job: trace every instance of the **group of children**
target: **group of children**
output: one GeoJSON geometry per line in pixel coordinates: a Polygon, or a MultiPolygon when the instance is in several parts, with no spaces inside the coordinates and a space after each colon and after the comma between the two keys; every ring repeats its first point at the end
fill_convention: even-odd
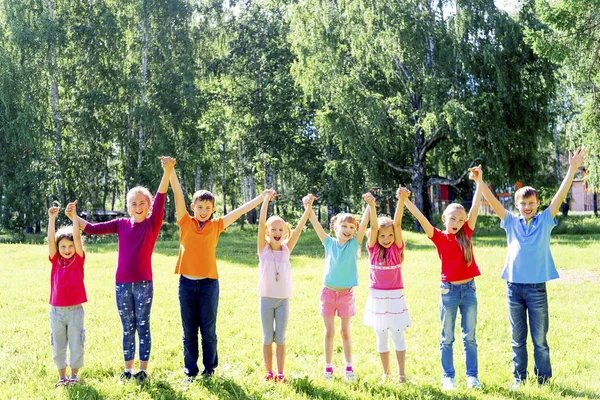
{"type": "Polygon", "coordinates": [[[375,331],[384,379],[391,378],[389,336],[393,342],[399,371],[396,382],[406,383],[404,330],[412,324],[403,292],[402,265],[405,249],[401,227],[404,206],[417,218],[427,236],[436,247],[441,262],[440,309],[441,330],[440,351],[443,390],[456,388],[453,355],[454,332],[457,313],[461,313],[461,330],[465,351],[467,387],[479,389],[476,335],[477,305],[475,278],[480,274],[473,252],[472,240],[482,194],[491,205],[507,234],[508,252],[502,277],[507,281],[507,296],[512,339],[514,390],[523,384],[527,376],[527,317],[534,346],[534,372],[540,385],[546,383],[552,374],[546,336],[548,329],[548,307],[545,282],[559,277],[550,252],[550,233],[556,222],[555,217],[587,152],[579,149],[569,157],[569,169],[550,206],[538,215],[539,198],[534,188],[524,187],[515,192],[515,205],[520,215],[516,216],[507,211],[483,182],[481,165],[470,169],[470,177],[477,185],[469,214],[460,204],[451,203],[441,215],[445,230],[436,229],[410,200],[408,188],[398,187],[394,219],[377,215],[375,197],[369,193],[362,195],[366,205],[360,224],[352,214],[342,213],[332,218],[328,236],[311,207],[316,197],[310,194],[303,198],[304,213],[293,232],[279,216],[267,217],[269,202],[278,194],[271,188],[223,217],[213,219],[216,198],[204,189],[193,194],[190,216],[174,167],[176,160],[170,157],[161,157],[163,175],[154,200],[147,189],[137,186],[127,194],[127,207],[130,217],[92,225],[76,215],[76,201],[68,204],[64,211],[74,224],[54,232],[58,207],[50,207],[48,230],[49,257],[52,264],[50,301],[53,357],[60,376],[57,386],[79,382],[78,371],[83,366],[83,343],[85,339],[82,303],[87,301],[83,282],[85,257],[80,234],[118,234],[118,257],[115,281],[117,305],[123,328],[123,351],[125,367],[119,382],[135,379],[139,383],[146,380],[151,347],[150,316],[153,294],[151,256],[163,219],[166,193],[170,181],[174,194],[177,222],[180,228],[180,246],[175,272],[180,275],[178,292],[183,330],[184,370],[188,383],[200,375],[210,378],[218,364],[216,325],[219,291],[216,251],[219,235],[238,218],[261,203],[257,245],[259,260],[259,307],[263,332],[263,355],[267,381],[287,382],[284,372],[289,303],[292,292],[292,276],[290,256],[306,223],[310,221],[325,250],[325,266],[320,309],[324,324],[325,379],[333,379],[333,350],[336,314],[341,320],[341,336],[345,363],[344,378],[353,381],[351,319],[356,313],[354,289],[358,284],[358,253],[369,223],[367,246],[370,261],[369,290],[363,322],[375,331]],[[140,369],[134,375],[135,339],[138,333],[140,369]],[[201,337],[203,371],[198,366],[199,354],[198,329],[201,337]],[[276,374],[273,370],[273,341],[276,345],[276,374]],[[67,364],[67,345],[72,355],[67,364]],[[71,376],[67,378],[67,366],[71,366],[71,376]]]}

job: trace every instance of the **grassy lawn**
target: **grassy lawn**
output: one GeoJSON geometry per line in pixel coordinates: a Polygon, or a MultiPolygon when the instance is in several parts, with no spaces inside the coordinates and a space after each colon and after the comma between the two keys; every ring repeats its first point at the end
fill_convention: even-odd
{"type": "MultiPolygon", "coordinates": [[[[367,399],[452,399],[554,399],[565,398],[600,399],[598,299],[600,268],[600,235],[577,235],[553,236],[552,251],[563,279],[549,283],[550,323],[549,340],[554,377],[551,385],[540,388],[531,383],[516,394],[508,390],[512,382],[512,365],[504,282],[500,275],[506,253],[504,237],[474,237],[475,255],[483,275],[477,279],[479,307],[478,319],[479,375],[484,389],[479,392],[466,389],[464,357],[459,331],[454,351],[458,390],[451,393],[442,392],[440,387],[441,367],[439,359],[439,262],[434,246],[421,234],[406,232],[407,249],[404,266],[405,293],[414,325],[406,331],[408,384],[380,383],[381,369],[373,332],[361,324],[367,293],[368,264],[364,252],[359,264],[360,286],[356,289],[358,314],[353,323],[353,355],[358,381],[348,383],[339,378],[327,382],[321,378],[323,367],[322,320],[319,314],[319,294],[323,273],[323,249],[313,231],[304,233],[292,257],[294,288],[288,332],[286,373],[290,379],[287,385],[264,384],[257,288],[257,263],[255,233],[248,229],[242,232],[234,228],[222,235],[219,246],[220,298],[218,328],[220,365],[214,379],[183,385],[181,327],[177,294],[178,276],[173,274],[178,246],[176,241],[158,242],[153,259],[155,296],[152,312],[152,349],[149,384],[139,387],[134,384],[116,385],[122,371],[121,326],[114,301],[114,273],[117,256],[115,243],[87,244],[86,285],[89,301],[85,305],[87,333],[85,363],[81,376],[86,383],[69,389],[53,389],[58,376],[51,355],[48,299],[50,267],[45,246],[29,244],[0,244],[0,399],[90,399],[94,398],[161,399],[367,399]]],[[[339,377],[343,369],[341,340],[338,334],[334,354],[334,367],[339,377]]],[[[533,359],[530,342],[530,373],[533,359]]]]}

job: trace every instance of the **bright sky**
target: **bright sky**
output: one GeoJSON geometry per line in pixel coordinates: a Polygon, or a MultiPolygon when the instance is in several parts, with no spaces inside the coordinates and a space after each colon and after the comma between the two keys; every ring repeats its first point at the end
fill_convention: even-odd
{"type": "Polygon", "coordinates": [[[509,13],[509,14],[513,14],[517,12],[519,4],[519,0],[494,0],[495,5],[500,9],[501,9],[509,13]]]}

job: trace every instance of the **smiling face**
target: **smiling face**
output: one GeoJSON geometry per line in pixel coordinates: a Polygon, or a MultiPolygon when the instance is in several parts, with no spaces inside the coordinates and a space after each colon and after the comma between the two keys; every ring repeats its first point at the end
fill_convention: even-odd
{"type": "Polygon", "coordinates": [[[76,250],[75,251],[75,246],[73,241],[67,238],[62,238],[59,243],[57,243],[58,252],[62,258],[68,259],[72,258],[75,254],[76,250]]]}
{"type": "Polygon", "coordinates": [[[387,226],[385,227],[380,227],[378,230],[378,235],[377,239],[380,246],[386,248],[386,249],[390,247],[394,242],[395,241],[394,232],[393,226],[387,226]]]}
{"type": "Polygon", "coordinates": [[[129,215],[133,218],[134,222],[142,222],[147,218],[151,204],[150,200],[147,195],[141,192],[137,192],[131,196],[128,196],[128,211],[129,215]]]}
{"type": "Polygon", "coordinates": [[[288,232],[288,227],[282,219],[278,217],[271,217],[267,222],[266,226],[265,237],[267,242],[273,249],[277,249],[281,247],[282,242],[287,238],[288,232]]]}
{"type": "Polygon", "coordinates": [[[335,231],[337,239],[339,244],[343,244],[350,240],[356,234],[357,228],[356,224],[351,221],[345,221],[343,220],[335,223],[335,231]]]}
{"type": "Polygon", "coordinates": [[[467,220],[466,212],[462,206],[458,205],[449,205],[442,216],[442,220],[447,232],[454,234],[460,231],[467,220]]]}
{"type": "Polygon", "coordinates": [[[194,217],[196,219],[200,222],[204,222],[208,221],[211,217],[215,210],[214,204],[208,200],[198,200],[193,203],[193,207],[194,217]]]}
{"type": "Polygon", "coordinates": [[[527,197],[519,197],[516,201],[516,206],[521,216],[527,221],[528,221],[536,215],[538,207],[539,207],[540,203],[535,194],[527,197]]]}

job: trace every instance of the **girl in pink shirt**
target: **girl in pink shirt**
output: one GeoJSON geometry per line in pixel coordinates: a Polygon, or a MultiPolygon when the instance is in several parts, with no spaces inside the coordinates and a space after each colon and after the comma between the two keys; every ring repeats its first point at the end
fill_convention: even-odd
{"type": "MultiPolygon", "coordinates": [[[[79,383],[78,372],[83,365],[85,332],[84,325],[84,312],[82,304],[87,301],[84,283],[84,264],[85,258],[78,221],[74,218],[72,227],[64,227],[55,232],[55,221],[60,207],[51,207],[48,211],[49,219],[47,237],[49,252],[49,259],[52,264],[50,301],[51,307],[50,315],[53,358],[59,373],[59,380],[55,387],[79,383]],[[66,371],[68,364],[71,369],[71,376],[67,380],[66,371]],[[67,362],[67,346],[70,351],[70,363],[67,362]]],[[[67,215],[75,214],[75,201],[66,210],[67,215]]]]}
{"type": "Polygon", "coordinates": [[[259,291],[260,301],[259,306],[263,330],[263,355],[266,372],[265,381],[287,382],[284,374],[285,352],[285,336],[289,315],[289,299],[292,293],[290,254],[297,242],[312,209],[313,198],[307,198],[305,211],[293,233],[283,219],[277,216],[271,216],[267,221],[266,217],[269,202],[277,193],[272,189],[264,194],[263,201],[260,212],[257,244],[259,259],[259,291]],[[276,344],[277,375],[273,374],[272,363],[273,353],[271,348],[274,340],[276,344]]]}
{"type": "Polygon", "coordinates": [[[375,199],[372,195],[368,195],[365,199],[369,205],[371,226],[367,246],[369,254],[370,266],[369,292],[364,315],[364,324],[374,329],[377,336],[377,345],[383,369],[383,380],[387,380],[391,376],[390,359],[389,332],[394,344],[399,371],[398,382],[406,383],[405,370],[405,359],[406,345],[404,337],[404,330],[411,325],[411,320],[402,291],[403,287],[401,268],[404,249],[401,226],[404,204],[404,199],[408,197],[408,192],[399,188],[396,194],[398,201],[393,221],[388,217],[377,217],[375,199]]]}

